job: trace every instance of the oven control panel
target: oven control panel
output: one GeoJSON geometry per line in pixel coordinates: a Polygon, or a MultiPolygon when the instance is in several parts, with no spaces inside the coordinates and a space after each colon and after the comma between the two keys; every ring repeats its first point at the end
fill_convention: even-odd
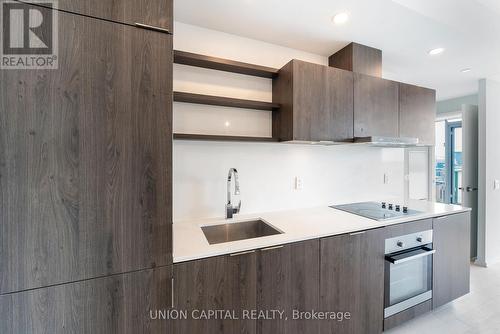
{"type": "Polygon", "coordinates": [[[433,230],[427,230],[425,231],[419,232],[387,239],[385,241],[385,254],[389,254],[429,244],[433,242],[433,230]]]}

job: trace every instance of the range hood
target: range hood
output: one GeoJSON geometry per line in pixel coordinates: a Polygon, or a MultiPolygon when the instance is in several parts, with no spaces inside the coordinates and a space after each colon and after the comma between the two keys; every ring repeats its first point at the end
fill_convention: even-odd
{"type": "Polygon", "coordinates": [[[419,145],[419,138],[401,137],[374,136],[370,136],[368,137],[358,137],[354,139],[354,143],[359,144],[366,144],[371,146],[382,147],[413,147],[419,145]]]}

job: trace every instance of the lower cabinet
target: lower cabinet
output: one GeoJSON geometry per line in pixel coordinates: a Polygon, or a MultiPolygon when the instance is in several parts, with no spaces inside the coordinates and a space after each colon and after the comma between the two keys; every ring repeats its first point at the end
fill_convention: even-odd
{"type": "Polygon", "coordinates": [[[470,212],[465,213],[456,214],[433,219],[433,248],[437,250],[433,258],[433,308],[436,308],[470,292],[470,212]]]}
{"type": "Polygon", "coordinates": [[[301,319],[293,320],[293,310],[302,311],[318,310],[319,285],[319,239],[302,242],[259,250],[187,262],[174,265],[174,300],[175,309],[187,312],[188,318],[174,321],[174,333],[180,334],[187,333],[255,333],[268,334],[287,333],[317,333],[318,321],[301,319]],[[207,319],[202,315],[215,310],[224,310],[219,319],[207,319]],[[264,314],[266,319],[261,318],[264,314]]]}
{"type": "Polygon", "coordinates": [[[383,329],[384,309],[384,244],[385,236],[384,229],[376,229],[363,232],[337,236],[321,239],[320,262],[321,271],[320,280],[320,310],[330,312],[344,312],[343,319],[339,317],[334,320],[320,321],[320,333],[351,333],[355,334],[370,333],[381,333],[383,329]],[[346,311],[350,313],[350,319],[345,318],[346,311]]]}
{"type": "Polygon", "coordinates": [[[171,282],[172,266],[117,275],[16,293],[0,295],[0,333],[12,334],[23,333],[37,334],[46,333],[56,334],[77,333],[109,334],[121,333],[171,333],[170,321],[156,319],[159,313],[169,309],[171,302],[171,282]]]}

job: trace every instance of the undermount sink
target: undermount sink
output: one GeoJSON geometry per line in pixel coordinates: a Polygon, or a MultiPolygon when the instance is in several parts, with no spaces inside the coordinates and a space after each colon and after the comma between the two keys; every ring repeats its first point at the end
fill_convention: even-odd
{"type": "Polygon", "coordinates": [[[283,233],[260,219],[246,221],[234,222],[216,225],[202,226],[201,228],[209,244],[215,244],[261,237],[280,234],[283,233]]]}

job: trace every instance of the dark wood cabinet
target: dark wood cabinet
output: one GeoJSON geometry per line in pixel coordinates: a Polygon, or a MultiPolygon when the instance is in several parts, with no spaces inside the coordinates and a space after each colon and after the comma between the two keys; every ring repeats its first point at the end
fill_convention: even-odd
{"type": "Polygon", "coordinates": [[[157,311],[169,310],[171,295],[171,266],[94,279],[0,296],[0,333],[30,333],[35,334],[49,333],[53,334],[82,333],[108,334],[113,333],[171,333],[171,321],[157,319],[158,315],[157,311]]]}
{"type": "Polygon", "coordinates": [[[383,328],[384,311],[384,244],[385,236],[384,229],[376,229],[359,233],[342,235],[321,239],[320,262],[321,273],[320,278],[320,309],[323,311],[350,312],[350,320],[332,320],[320,322],[320,333],[354,333],[358,334],[367,333],[381,333],[383,328]]]}
{"type": "MultiPolygon", "coordinates": [[[[69,12],[131,25],[138,23],[152,26],[167,30],[172,33],[173,25],[173,0],[80,0],[59,0],[56,8],[69,12]]],[[[29,0],[18,0],[27,3],[33,3],[29,0]]],[[[43,3],[37,5],[45,6],[43,3]]]]}
{"type": "MultiPolygon", "coordinates": [[[[55,70],[0,70],[0,221],[0,294],[171,264],[171,153],[172,35],[63,12],[59,12],[59,68],[55,70]]],[[[91,1],[75,1],[86,5],[91,1]]],[[[98,1],[91,2],[99,7],[98,1]]]]}
{"type": "Polygon", "coordinates": [[[400,117],[399,128],[401,137],[406,137],[419,138],[420,144],[435,145],[435,132],[436,102],[436,94],[435,90],[402,83],[399,83],[399,103],[400,117]]]}
{"type": "Polygon", "coordinates": [[[247,253],[215,257],[182,263],[174,264],[174,307],[178,310],[188,310],[188,319],[173,321],[174,333],[179,334],[189,333],[193,334],[200,333],[255,333],[257,322],[243,319],[243,310],[256,310],[256,282],[257,277],[256,252],[252,251],[247,253]],[[229,319],[197,319],[201,310],[225,310],[234,311],[239,319],[235,320],[229,319]]]}
{"type": "Polygon", "coordinates": [[[280,70],[277,78],[273,79],[273,102],[281,105],[280,110],[273,113],[273,136],[283,141],[345,141],[353,138],[352,128],[353,118],[353,73],[338,69],[297,60],[292,60],[280,70]]]}
{"type": "Polygon", "coordinates": [[[433,308],[436,308],[470,292],[470,212],[465,213],[456,214],[433,219],[433,248],[437,251],[433,256],[433,308]]]}
{"type": "Polygon", "coordinates": [[[318,321],[302,319],[293,319],[293,311],[307,311],[318,310],[319,304],[319,240],[310,240],[308,241],[286,245],[277,248],[259,251],[258,266],[257,305],[260,310],[280,310],[284,311],[283,317],[278,317],[272,320],[259,320],[257,334],[276,333],[296,334],[305,333],[317,333],[319,326],[318,321]]]}
{"type": "Polygon", "coordinates": [[[399,133],[399,108],[398,83],[396,82],[379,78],[358,73],[354,73],[354,138],[360,138],[374,136],[398,137],[399,133]]]}

